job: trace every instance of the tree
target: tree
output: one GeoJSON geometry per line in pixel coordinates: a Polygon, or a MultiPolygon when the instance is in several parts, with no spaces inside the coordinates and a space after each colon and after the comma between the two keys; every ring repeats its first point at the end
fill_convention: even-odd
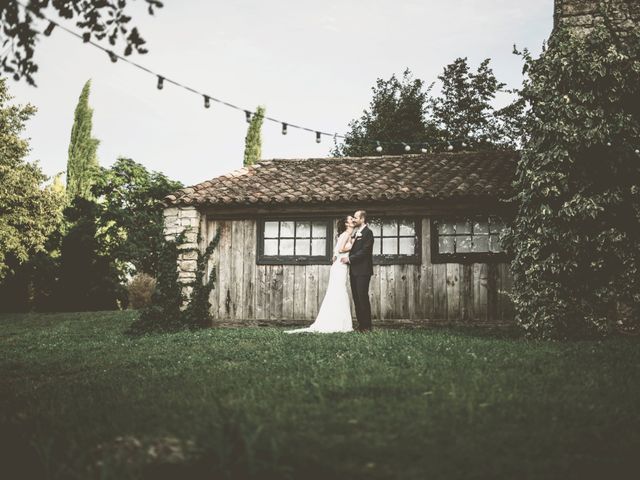
{"type": "Polygon", "coordinates": [[[258,106],[250,121],[245,139],[244,166],[252,165],[261,159],[261,147],[262,143],[261,136],[261,130],[265,113],[265,107],[261,106],[258,106]]]}
{"type": "Polygon", "coordinates": [[[373,97],[369,107],[360,118],[351,122],[343,143],[335,148],[332,153],[337,156],[361,156],[375,154],[379,142],[383,152],[392,155],[407,153],[405,144],[409,144],[411,154],[418,148],[439,151],[451,148],[458,150],[480,149],[515,148],[519,143],[523,111],[522,101],[518,98],[510,105],[497,111],[492,104],[498,91],[503,91],[505,84],[498,81],[489,66],[490,59],[483,60],[475,73],[471,72],[466,58],[459,58],[445,67],[438,79],[442,84],[441,94],[436,97],[430,95],[434,83],[425,90],[423,80],[413,79],[409,69],[405,70],[400,80],[394,75],[388,80],[378,79],[373,89],[373,97]]]}
{"type": "Polygon", "coordinates": [[[436,146],[451,145],[458,148],[463,147],[463,143],[475,149],[507,147],[514,148],[518,139],[506,136],[502,123],[512,119],[518,112],[516,104],[497,112],[492,105],[497,93],[503,90],[506,84],[498,81],[489,65],[490,59],[485,59],[474,74],[470,69],[466,58],[459,58],[445,67],[443,73],[438,78],[442,83],[441,95],[431,100],[433,119],[440,133],[436,146]]]}
{"type": "MultiPolygon", "coordinates": [[[[108,39],[110,45],[114,46],[122,37],[125,43],[124,55],[128,57],[134,50],[141,55],[148,52],[143,46],[146,42],[139,34],[137,27],[129,25],[131,20],[127,0],[103,0],[99,1],[81,0],[52,1],[48,0],[22,0],[29,8],[25,9],[16,1],[0,1],[0,28],[6,38],[2,45],[3,50],[0,56],[0,65],[5,73],[11,74],[16,82],[24,78],[31,85],[36,85],[33,76],[38,71],[38,66],[34,59],[36,42],[41,39],[40,31],[44,31],[45,35],[51,34],[51,29],[55,24],[50,24],[42,18],[44,10],[67,20],[76,20],[76,26],[81,30],[84,41],[108,39]]],[[[145,0],[149,14],[153,15],[156,8],[161,8],[164,4],[158,0],[145,0]]]]}
{"type": "Polygon", "coordinates": [[[79,196],[74,198],[64,213],[71,226],[67,234],[62,238],[60,265],[60,278],[56,295],[58,299],[59,308],[66,311],[109,310],[116,309],[119,304],[126,302],[126,292],[123,286],[124,278],[117,269],[113,258],[100,251],[100,246],[96,237],[97,220],[99,213],[99,205],[94,201],[79,196]]]}
{"type": "Polygon", "coordinates": [[[618,311],[631,311],[631,318],[640,318],[640,158],[637,150],[640,128],[640,28],[635,26],[623,42],[606,21],[587,33],[577,34],[566,28],[554,33],[550,47],[536,60],[527,51],[523,51],[525,80],[521,93],[529,108],[525,123],[526,137],[514,184],[517,213],[503,240],[504,246],[513,257],[510,269],[514,278],[513,297],[518,322],[530,336],[545,338],[561,338],[603,335],[612,331],[612,321],[618,311]]]}
{"type": "Polygon", "coordinates": [[[100,251],[105,255],[115,259],[120,270],[127,274],[133,274],[126,266],[131,265],[134,271],[147,273],[153,276],[157,275],[161,241],[163,237],[163,211],[162,200],[168,194],[184,186],[181,182],[168,179],[164,174],[157,172],[150,172],[142,165],[131,159],[121,157],[108,169],[102,168],[92,192],[99,200],[100,211],[98,215],[96,235],[100,251]]]}
{"type": "Polygon", "coordinates": [[[85,198],[91,198],[91,187],[94,182],[98,172],[97,148],[100,141],[92,137],[92,121],[93,111],[88,102],[90,92],[91,80],[87,80],[83,88],[75,112],[68,152],[67,171],[67,193],[69,202],[77,196],[85,198]]]}
{"type": "MultiPolygon", "coordinates": [[[[372,89],[373,95],[368,110],[364,110],[363,115],[358,119],[351,121],[349,125],[349,131],[341,145],[337,145],[332,153],[337,156],[360,156],[376,154],[377,142],[421,142],[425,140],[429,133],[433,131],[433,126],[426,121],[428,93],[431,87],[424,91],[424,82],[419,79],[414,79],[409,69],[405,69],[400,80],[393,74],[388,80],[377,79],[376,84],[372,89]]],[[[390,145],[383,147],[385,154],[398,154],[405,153],[403,145],[390,145]]]]}
{"type": "Polygon", "coordinates": [[[8,104],[11,99],[6,86],[6,79],[0,77],[0,280],[35,253],[44,250],[46,239],[57,227],[61,220],[61,211],[59,206],[62,197],[49,186],[41,188],[41,184],[49,179],[42,171],[38,162],[28,163],[24,160],[29,150],[28,140],[21,138],[27,120],[36,112],[36,108],[29,104],[25,106],[8,104]]]}

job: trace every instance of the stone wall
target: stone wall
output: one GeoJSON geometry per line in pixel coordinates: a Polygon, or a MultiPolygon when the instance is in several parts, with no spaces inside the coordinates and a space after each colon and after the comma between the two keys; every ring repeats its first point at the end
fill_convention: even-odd
{"type": "Polygon", "coordinates": [[[633,26],[640,22],[640,0],[555,0],[554,23],[554,30],[560,27],[569,27],[578,32],[586,33],[598,23],[604,20],[599,8],[603,6],[609,10],[611,22],[618,31],[623,32],[633,26]]]}
{"type": "MultiPolygon", "coordinates": [[[[165,208],[164,213],[164,234],[166,240],[175,240],[176,236],[185,230],[188,230],[185,236],[185,242],[177,247],[180,251],[177,262],[178,276],[178,281],[183,284],[183,293],[190,299],[193,287],[187,284],[194,282],[196,276],[198,243],[198,235],[201,217],[199,212],[194,206],[187,206],[185,207],[173,207],[165,208]]],[[[181,308],[186,308],[186,302],[181,308]]]]}

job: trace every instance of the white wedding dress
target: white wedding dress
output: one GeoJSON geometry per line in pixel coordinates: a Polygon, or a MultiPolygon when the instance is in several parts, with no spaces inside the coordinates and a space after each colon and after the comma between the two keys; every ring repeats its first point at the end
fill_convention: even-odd
{"type": "MultiPolygon", "coordinates": [[[[340,262],[341,258],[349,256],[349,253],[339,253],[339,245],[346,239],[340,236],[334,248],[334,256],[337,258],[331,266],[329,279],[325,296],[315,320],[309,327],[290,330],[285,330],[285,333],[316,332],[328,333],[335,332],[346,332],[353,331],[351,312],[347,288],[348,265],[340,262]]],[[[347,231],[341,235],[348,235],[347,231]]]]}

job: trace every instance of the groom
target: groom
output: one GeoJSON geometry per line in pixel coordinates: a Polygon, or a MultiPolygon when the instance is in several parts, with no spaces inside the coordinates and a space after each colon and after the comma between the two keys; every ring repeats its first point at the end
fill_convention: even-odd
{"type": "Polygon", "coordinates": [[[366,223],[366,211],[362,210],[357,210],[354,215],[355,223],[355,229],[353,234],[354,242],[348,257],[341,258],[341,262],[350,264],[350,281],[353,299],[355,306],[359,332],[368,332],[372,330],[371,314],[371,310],[368,291],[371,277],[373,274],[373,266],[372,257],[374,238],[373,233],[368,227],[366,223]]]}

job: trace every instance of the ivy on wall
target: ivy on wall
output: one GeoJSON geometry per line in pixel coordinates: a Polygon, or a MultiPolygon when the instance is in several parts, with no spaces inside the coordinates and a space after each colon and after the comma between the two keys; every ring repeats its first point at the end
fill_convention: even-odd
{"type": "Polygon", "coordinates": [[[640,156],[637,151],[640,144],[640,29],[636,25],[621,38],[606,20],[588,32],[578,34],[570,29],[559,29],[539,59],[533,59],[528,51],[523,52],[525,80],[521,93],[529,108],[525,121],[526,136],[514,183],[517,214],[502,243],[514,259],[510,267],[515,282],[511,295],[516,311],[516,321],[531,336],[542,338],[570,338],[606,335],[614,330],[617,324],[637,320],[640,315],[640,156]]]}
{"type": "MultiPolygon", "coordinates": [[[[157,282],[150,305],[143,310],[138,318],[131,324],[126,333],[136,335],[152,332],[174,332],[186,329],[194,329],[210,327],[212,320],[210,312],[209,294],[214,287],[217,273],[215,267],[211,271],[208,281],[204,283],[204,276],[209,258],[218,246],[220,238],[219,228],[203,254],[198,248],[187,249],[179,248],[184,242],[188,230],[184,229],[174,240],[162,240],[160,251],[157,282]],[[196,277],[192,282],[186,283],[179,282],[177,265],[179,254],[190,251],[197,251],[196,277]],[[187,299],[183,292],[183,286],[189,286],[193,288],[189,301],[185,309],[180,308],[187,299]]],[[[198,245],[202,241],[198,232],[198,245]]]]}

